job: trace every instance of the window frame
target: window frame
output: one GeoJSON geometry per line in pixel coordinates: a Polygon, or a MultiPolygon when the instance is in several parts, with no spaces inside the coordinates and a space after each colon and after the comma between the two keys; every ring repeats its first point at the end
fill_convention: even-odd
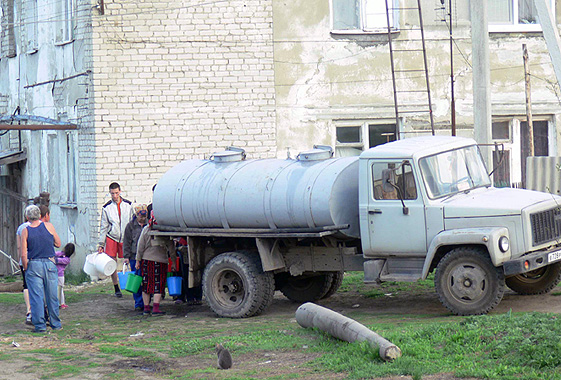
{"type": "Polygon", "coordinates": [[[56,36],[55,45],[59,46],[74,42],[75,36],[77,6],[77,0],[62,0],[60,3],[60,11],[58,12],[61,16],[61,17],[57,24],[56,36]]]}
{"type": "MultiPolygon", "coordinates": [[[[541,24],[524,24],[518,22],[518,0],[510,0],[512,4],[513,14],[513,19],[512,23],[488,23],[488,33],[501,33],[524,32],[543,32],[541,24]]],[[[553,15],[555,15],[556,8],[555,5],[555,0],[549,0],[550,9],[553,15]]]]}
{"type": "Polygon", "coordinates": [[[31,7],[26,7],[26,54],[35,54],[38,50],[38,0],[27,0],[33,3],[31,7]]]}
{"type": "MultiPolygon", "coordinates": [[[[329,0],[330,14],[330,34],[387,34],[388,30],[387,25],[383,26],[369,27],[366,24],[366,4],[368,0],[359,0],[359,7],[360,15],[359,19],[360,25],[354,29],[335,29],[334,22],[335,8],[332,2],[336,0],[329,0]]],[[[399,32],[399,0],[388,0],[388,5],[393,11],[390,20],[391,27],[391,32],[399,32]]],[[[382,13],[386,14],[385,7],[382,13]]],[[[379,0],[385,3],[386,0],[379,0]]]]}
{"type": "Polygon", "coordinates": [[[335,155],[342,158],[341,151],[345,149],[356,149],[360,151],[357,155],[370,148],[370,126],[391,125],[395,127],[395,119],[347,119],[343,120],[335,120],[333,121],[335,128],[335,133],[333,133],[333,145],[335,148],[335,155]],[[337,128],[347,128],[349,127],[356,127],[360,128],[360,141],[354,142],[337,142],[337,128]]]}

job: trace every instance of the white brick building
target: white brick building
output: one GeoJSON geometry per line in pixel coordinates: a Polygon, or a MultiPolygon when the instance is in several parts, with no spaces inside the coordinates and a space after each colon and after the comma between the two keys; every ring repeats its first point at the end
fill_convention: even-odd
{"type": "MultiPolygon", "coordinates": [[[[101,206],[108,200],[108,185],[115,181],[121,184],[124,197],[134,202],[147,203],[151,202],[151,188],[167,169],[185,159],[206,157],[231,145],[244,148],[250,157],[271,157],[276,155],[272,26],[272,2],[255,0],[200,3],[193,1],[116,1],[94,2],[79,0],[2,0],[2,17],[0,69],[0,116],[10,116],[17,109],[21,115],[36,116],[76,124],[77,130],[55,131],[21,131],[10,131],[0,138],[0,151],[7,152],[17,148],[20,140],[27,159],[3,165],[2,185],[9,188],[11,196],[0,193],[3,210],[11,210],[12,218],[3,217],[10,227],[2,231],[9,241],[1,249],[12,252],[15,248],[15,228],[21,221],[22,199],[37,196],[40,191],[50,191],[53,220],[63,242],[74,241],[82,254],[96,248],[101,206]],[[68,187],[77,186],[69,199],[68,187]],[[30,38],[28,34],[36,32],[37,39],[30,38]]],[[[84,256],[72,265],[80,267],[84,256]]]]}

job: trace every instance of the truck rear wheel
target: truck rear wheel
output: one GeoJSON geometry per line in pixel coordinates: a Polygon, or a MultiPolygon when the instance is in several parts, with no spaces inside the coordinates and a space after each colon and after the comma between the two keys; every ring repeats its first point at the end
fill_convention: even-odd
{"type": "Polygon", "coordinates": [[[316,301],[324,297],[328,292],[332,284],[333,274],[331,273],[324,273],[320,274],[312,275],[288,276],[284,281],[284,283],[280,290],[283,295],[292,301],[299,302],[311,302],[316,301]]]}
{"type": "Polygon", "coordinates": [[[206,301],[214,312],[221,317],[238,318],[244,318],[257,315],[264,311],[272,302],[274,293],[274,282],[272,272],[263,272],[259,256],[248,252],[227,252],[219,255],[212,259],[206,266],[203,277],[203,291],[206,301]]]}
{"type": "Polygon", "coordinates": [[[507,286],[514,291],[520,294],[527,295],[543,294],[552,290],[561,281],[561,261],[526,273],[517,275],[510,277],[505,280],[507,286]]]}
{"type": "Polygon", "coordinates": [[[485,314],[494,308],[502,299],[504,293],[505,283],[504,275],[501,269],[494,266],[486,252],[480,248],[472,247],[460,247],[449,252],[438,264],[435,277],[435,287],[441,303],[453,313],[457,315],[472,315],[485,314]]]}
{"type": "Polygon", "coordinates": [[[340,271],[336,272],[332,272],[333,275],[331,284],[329,289],[327,292],[321,299],[325,299],[330,297],[331,296],[336,292],[343,282],[344,272],[340,271]]]}

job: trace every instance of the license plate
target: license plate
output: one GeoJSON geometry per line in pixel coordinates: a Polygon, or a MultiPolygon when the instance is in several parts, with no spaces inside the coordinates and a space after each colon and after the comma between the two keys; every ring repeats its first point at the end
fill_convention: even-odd
{"type": "Polygon", "coordinates": [[[561,260],[561,251],[555,251],[557,252],[552,252],[548,254],[548,263],[551,263],[556,261],[561,260]]]}

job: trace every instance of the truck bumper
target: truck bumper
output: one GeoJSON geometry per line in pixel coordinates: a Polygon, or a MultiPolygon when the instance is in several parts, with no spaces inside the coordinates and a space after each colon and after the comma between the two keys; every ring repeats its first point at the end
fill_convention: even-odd
{"type": "Polygon", "coordinates": [[[535,252],[520,257],[520,258],[506,262],[503,265],[505,277],[529,272],[551,264],[556,262],[561,261],[561,247],[557,246],[549,250],[535,252]]]}

